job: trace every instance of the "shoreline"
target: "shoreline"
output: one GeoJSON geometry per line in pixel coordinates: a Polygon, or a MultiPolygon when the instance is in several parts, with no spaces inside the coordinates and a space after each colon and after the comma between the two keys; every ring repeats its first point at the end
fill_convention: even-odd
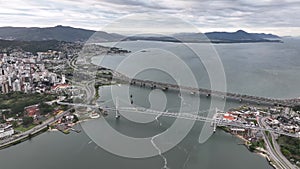
{"type": "MultiPolygon", "coordinates": [[[[8,148],[12,146],[14,146],[31,139],[34,137],[35,137],[48,131],[49,132],[54,132],[59,131],[63,133],[63,132],[56,128],[52,128],[51,125],[46,125],[48,126],[45,126],[39,130],[37,130],[32,133],[24,135],[21,136],[12,140],[2,144],[0,144],[0,150],[8,148]]],[[[83,119],[74,123],[73,126],[74,126],[83,122],[90,120],[91,119],[83,119]]],[[[12,137],[14,137],[13,135],[12,137]]]]}
{"type": "Polygon", "coordinates": [[[6,143],[4,143],[1,145],[0,146],[0,150],[8,148],[12,146],[14,146],[26,141],[32,139],[32,138],[37,136],[43,133],[48,131],[49,130],[47,126],[45,126],[45,127],[32,134],[28,134],[24,136],[17,138],[16,139],[6,143]]]}
{"type": "MultiPolygon", "coordinates": [[[[49,132],[61,132],[61,131],[55,128],[53,128],[49,127],[49,129],[46,125],[46,127],[40,130],[35,133],[26,135],[25,136],[21,138],[17,138],[8,143],[3,143],[5,144],[0,145],[0,150],[8,148],[19,144],[28,140],[32,139],[37,136],[44,133],[49,132]]],[[[80,123],[88,120],[81,120],[83,121],[79,121],[75,123],[73,124],[75,125],[80,124],[80,123]]]]}
{"type": "Polygon", "coordinates": [[[242,136],[237,134],[233,134],[228,130],[222,128],[218,128],[225,132],[243,141],[244,141],[244,143],[240,145],[244,145],[247,148],[249,152],[256,154],[259,156],[260,156],[266,159],[270,166],[274,168],[274,169],[278,169],[276,168],[276,164],[275,166],[272,161],[268,155],[266,153],[268,152],[264,149],[259,150],[256,148],[253,152],[249,150],[249,148],[246,143],[249,142],[249,141],[242,136]]]}

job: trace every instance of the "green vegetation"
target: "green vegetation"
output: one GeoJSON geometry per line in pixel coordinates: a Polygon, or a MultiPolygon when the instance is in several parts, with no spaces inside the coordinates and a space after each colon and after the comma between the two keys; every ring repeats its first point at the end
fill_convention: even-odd
{"type": "Polygon", "coordinates": [[[284,156],[288,157],[292,157],[290,156],[292,155],[290,151],[284,148],[281,148],[281,152],[282,152],[284,156]]]}
{"type": "Polygon", "coordinates": [[[269,131],[265,131],[266,136],[267,136],[270,143],[272,147],[273,148],[274,148],[272,136],[271,136],[269,131]]]}
{"type": "Polygon", "coordinates": [[[105,70],[107,71],[98,71],[96,74],[96,79],[99,79],[104,78],[110,81],[113,79],[113,75],[111,71],[109,70],[105,70]]]}
{"type": "Polygon", "coordinates": [[[45,103],[44,104],[43,102],[39,104],[39,110],[41,114],[41,115],[45,115],[49,113],[52,113],[54,111],[54,107],[45,103]]]}
{"type": "Polygon", "coordinates": [[[75,123],[79,121],[79,119],[75,114],[74,117],[73,123],[75,123]]]}
{"type": "Polygon", "coordinates": [[[66,130],[61,131],[65,134],[70,134],[70,129],[66,129],[66,130]]]}
{"type": "MultiPolygon", "coordinates": [[[[295,162],[299,161],[300,163],[300,140],[299,138],[295,138],[286,136],[280,136],[278,139],[278,144],[280,145],[282,154],[286,156],[289,159],[294,159],[295,162]]],[[[299,165],[300,167],[300,164],[299,165]]]]}
{"type": "MultiPolygon", "coordinates": [[[[16,121],[12,122],[13,127],[18,131],[23,132],[29,130],[35,126],[36,124],[34,123],[42,123],[42,121],[36,120],[38,121],[34,121],[33,117],[30,117],[25,114],[24,109],[25,107],[38,104],[41,115],[45,115],[54,111],[55,105],[49,105],[44,102],[49,101],[56,99],[55,95],[48,94],[30,93],[14,92],[12,93],[11,93],[0,95],[0,109],[7,109],[7,111],[3,111],[2,114],[7,118],[13,117],[14,118],[18,119],[22,118],[22,122],[21,124],[16,121]]],[[[1,115],[0,120],[0,122],[5,122],[1,115]]]]}
{"type": "Polygon", "coordinates": [[[24,116],[22,120],[23,122],[23,126],[28,126],[32,124],[34,120],[33,117],[24,116]]]}
{"type": "Polygon", "coordinates": [[[253,144],[252,143],[249,147],[249,149],[252,153],[253,152],[256,150],[256,146],[253,144]]]}
{"type": "Polygon", "coordinates": [[[223,129],[221,130],[225,130],[224,131],[229,133],[230,131],[230,129],[228,127],[224,126],[218,126],[218,128],[223,129]]]}
{"type": "Polygon", "coordinates": [[[35,54],[38,52],[45,52],[49,50],[54,50],[59,51],[63,45],[64,44],[69,43],[67,42],[63,42],[55,40],[36,41],[16,41],[4,40],[0,40],[0,48],[2,49],[1,52],[6,52],[10,53],[11,52],[15,49],[21,49],[27,52],[31,52],[31,53],[35,54]]]}
{"type": "MultiPolygon", "coordinates": [[[[105,78],[108,78],[109,80],[109,82],[105,83],[97,82],[94,84],[95,92],[96,92],[95,95],[95,99],[99,98],[100,94],[99,96],[99,88],[102,86],[107,85],[111,83],[110,81],[112,80],[112,76],[111,74],[105,78]]],[[[110,73],[112,72],[108,72],[108,74],[110,73]]],[[[100,78],[99,76],[98,78],[100,78]]]]}
{"type": "Polygon", "coordinates": [[[24,109],[24,107],[30,106],[31,105],[43,103],[43,102],[48,101],[54,100],[57,97],[54,95],[48,94],[30,93],[15,92],[11,93],[5,94],[0,95],[0,108],[3,109],[11,109],[11,112],[6,112],[2,113],[5,114],[7,118],[15,116],[16,114],[23,113],[24,109]]]}
{"type": "Polygon", "coordinates": [[[252,152],[256,150],[257,147],[264,148],[264,140],[260,139],[262,140],[259,140],[255,142],[251,142],[251,145],[249,146],[249,150],[252,152]]]}
{"type": "Polygon", "coordinates": [[[254,123],[256,126],[258,124],[257,120],[249,120],[249,121],[254,123]]]}
{"type": "Polygon", "coordinates": [[[96,91],[95,95],[95,99],[98,99],[99,97],[99,86],[96,86],[95,84],[95,93],[96,91]]]}
{"type": "MultiPolygon", "coordinates": [[[[4,39],[12,38],[13,39],[18,39],[26,41],[33,41],[37,40],[42,41],[46,39],[54,39],[62,41],[74,42],[79,41],[84,42],[90,38],[95,32],[96,31],[81,29],[65,26],[57,25],[59,26],[45,28],[31,27],[32,28],[20,27],[2,27],[0,30],[0,36],[4,39]]],[[[103,33],[107,39],[108,38],[112,39],[117,35],[112,35],[104,32],[103,33]]]]}
{"type": "Polygon", "coordinates": [[[24,132],[29,130],[35,127],[37,125],[32,124],[27,127],[22,126],[24,125],[17,126],[19,127],[13,128],[17,131],[24,132]]]}
{"type": "Polygon", "coordinates": [[[293,110],[296,111],[300,111],[300,105],[297,105],[293,107],[293,110]]]}

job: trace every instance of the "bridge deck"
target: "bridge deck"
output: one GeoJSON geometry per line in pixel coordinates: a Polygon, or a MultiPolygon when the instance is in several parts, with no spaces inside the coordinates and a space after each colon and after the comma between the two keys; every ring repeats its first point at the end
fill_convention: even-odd
{"type": "Polygon", "coordinates": [[[175,90],[179,90],[186,91],[190,92],[194,94],[203,94],[209,96],[214,96],[239,100],[240,102],[245,101],[255,102],[259,104],[281,105],[282,106],[292,107],[299,104],[300,103],[300,99],[299,98],[291,99],[278,99],[265,97],[255,96],[245,94],[241,94],[228,92],[217,91],[201,88],[194,88],[185,86],[181,86],[173,84],[158,82],[147,80],[135,79],[131,79],[121,74],[118,74],[114,75],[114,80],[122,81],[131,85],[143,87],[149,87],[153,89],[158,88],[159,88],[166,91],[170,89],[175,90]]]}

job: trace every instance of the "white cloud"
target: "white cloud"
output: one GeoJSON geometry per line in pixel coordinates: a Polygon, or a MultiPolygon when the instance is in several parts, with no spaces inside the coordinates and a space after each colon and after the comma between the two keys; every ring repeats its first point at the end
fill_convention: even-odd
{"type": "MultiPolygon", "coordinates": [[[[168,14],[179,18],[191,23],[196,26],[201,30],[234,30],[238,29],[253,30],[272,30],[276,33],[282,35],[287,35],[291,33],[300,35],[300,0],[285,0],[281,1],[275,0],[202,0],[151,0],[147,1],[141,0],[88,0],[90,1],[80,0],[75,1],[69,0],[30,0],[26,1],[20,0],[0,0],[0,26],[53,26],[58,24],[93,29],[98,29],[102,26],[108,24],[112,21],[124,16],[135,13],[159,13],[168,14]],[[293,27],[293,31],[289,30],[293,27]]],[[[147,27],[147,19],[143,18],[135,25],[147,27]]],[[[174,28],[172,21],[164,21],[174,28]]]]}

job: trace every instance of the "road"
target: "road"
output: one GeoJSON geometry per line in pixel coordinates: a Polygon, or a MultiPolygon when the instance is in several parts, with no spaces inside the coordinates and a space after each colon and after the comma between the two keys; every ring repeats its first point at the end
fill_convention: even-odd
{"type": "Polygon", "coordinates": [[[24,139],[28,137],[29,134],[33,135],[41,131],[47,127],[47,125],[50,125],[55,122],[55,121],[68,113],[69,113],[70,109],[67,110],[45,121],[40,125],[36,126],[33,128],[29,130],[13,136],[8,139],[0,141],[0,148],[3,147],[5,147],[13,143],[24,139]]]}
{"type": "Polygon", "coordinates": [[[92,81],[87,82],[85,86],[86,96],[87,94],[86,99],[88,100],[86,100],[88,104],[90,104],[91,100],[92,102],[95,96],[96,91],[94,85],[95,81],[91,80],[92,81]]]}
{"type": "MultiPolygon", "coordinates": [[[[266,133],[267,132],[262,131],[263,135],[263,138],[265,142],[268,153],[271,159],[275,162],[276,166],[282,169],[297,169],[298,167],[290,163],[286,158],[281,152],[279,145],[277,143],[273,133],[271,132],[269,132],[271,136],[272,140],[272,144],[269,139],[269,138],[266,133]]],[[[265,124],[265,119],[268,117],[262,117],[257,120],[260,127],[268,128],[266,127],[268,127],[266,123],[265,124]]]]}

